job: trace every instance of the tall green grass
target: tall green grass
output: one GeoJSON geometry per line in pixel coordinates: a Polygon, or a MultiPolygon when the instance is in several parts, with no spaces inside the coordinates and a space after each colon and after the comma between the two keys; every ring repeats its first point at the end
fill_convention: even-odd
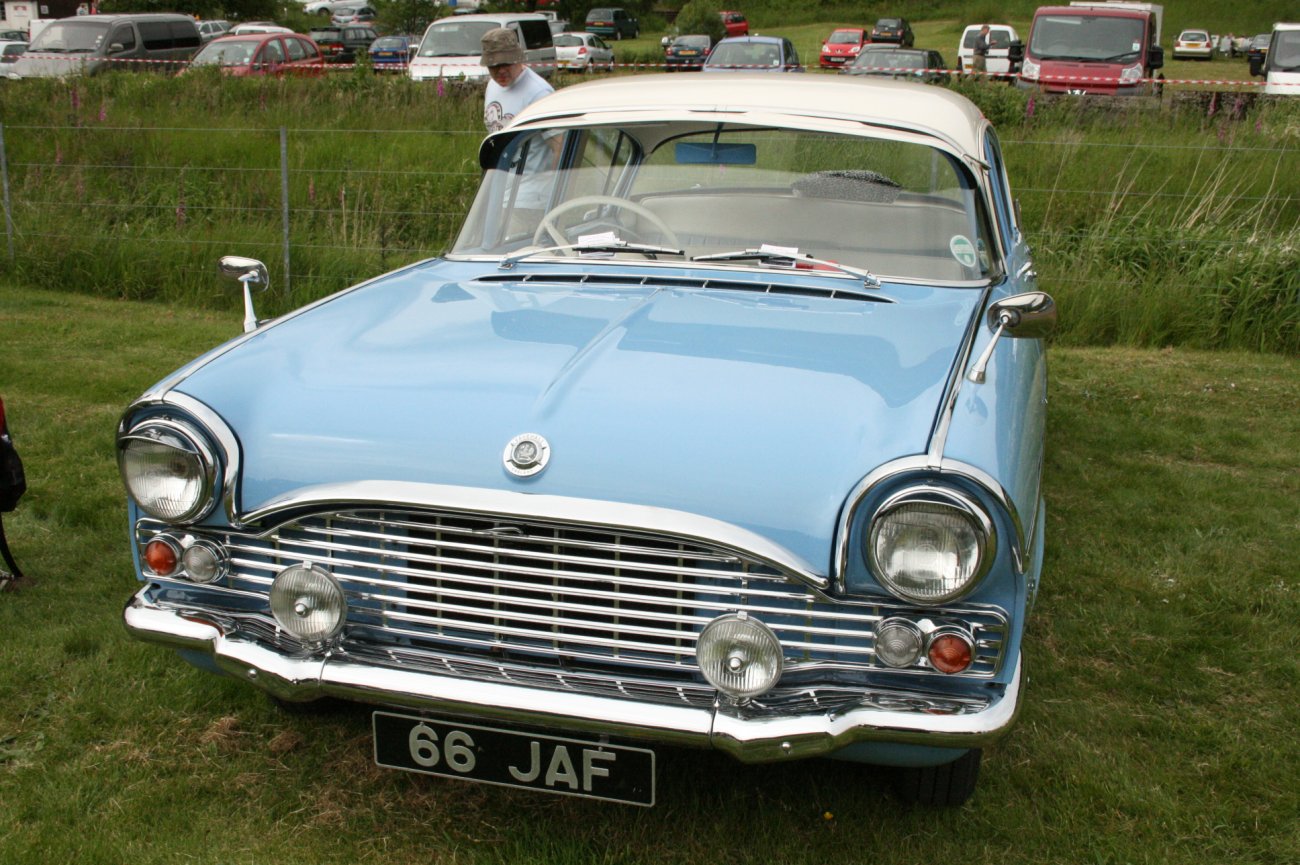
{"type": "MultiPolygon", "coordinates": [[[[9,81],[0,94],[15,232],[13,260],[0,256],[0,274],[30,285],[137,299],[164,299],[234,309],[238,300],[216,280],[214,262],[225,253],[263,258],[272,271],[274,290],[259,304],[262,314],[280,313],[382,271],[439,253],[452,241],[477,185],[482,93],[360,73],[344,73],[321,80],[227,80],[214,75],[113,75],[67,82],[9,81]],[[290,262],[285,271],[280,130],[288,172],[290,262]]],[[[1254,93],[1168,94],[1162,102],[1042,99],[1002,85],[962,82],[953,86],[977,102],[997,126],[1043,287],[1055,295],[1063,313],[1060,341],[1077,344],[1169,345],[1300,353],[1300,181],[1295,172],[1300,100],[1257,97],[1254,93]]]]}

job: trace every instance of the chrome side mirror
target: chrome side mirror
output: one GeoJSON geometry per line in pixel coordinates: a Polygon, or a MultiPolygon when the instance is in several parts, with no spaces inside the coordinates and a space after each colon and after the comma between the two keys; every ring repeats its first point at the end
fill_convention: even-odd
{"type": "Polygon", "coordinates": [[[269,287],[269,277],[266,266],[260,260],[238,256],[224,256],[219,260],[218,269],[222,276],[242,284],[245,311],[244,326],[245,333],[255,330],[258,324],[252,300],[252,293],[254,289],[262,291],[269,287]]]}
{"type": "Polygon", "coordinates": [[[984,382],[986,369],[996,345],[1004,334],[1014,338],[1042,339],[1050,335],[1055,329],[1057,321],[1056,307],[1051,296],[1042,292],[1028,292],[1007,298],[992,305],[988,312],[988,325],[996,329],[991,341],[967,375],[967,380],[978,384],[984,382]]]}

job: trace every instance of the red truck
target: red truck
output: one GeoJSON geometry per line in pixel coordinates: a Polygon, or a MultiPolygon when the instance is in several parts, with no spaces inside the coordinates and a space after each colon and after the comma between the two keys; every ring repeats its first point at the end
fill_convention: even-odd
{"type": "Polygon", "coordinates": [[[1016,84],[1022,88],[1052,93],[1111,95],[1147,95],[1157,92],[1153,76],[1163,66],[1164,54],[1160,42],[1161,6],[1148,3],[1099,0],[1095,2],[1076,2],[1069,5],[1040,7],[1035,13],[1016,84]]]}

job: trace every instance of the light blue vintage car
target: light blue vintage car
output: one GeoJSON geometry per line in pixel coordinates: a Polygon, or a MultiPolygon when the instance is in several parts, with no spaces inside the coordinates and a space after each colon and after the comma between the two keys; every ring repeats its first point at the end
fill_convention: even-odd
{"type": "MultiPolygon", "coordinates": [[[[970,101],[942,89],[904,82],[805,76],[736,75],[703,80],[669,76],[627,77],[566,88],[534,105],[481,145],[482,185],[454,249],[262,323],[249,302],[245,333],[158,383],[126,410],[116,439],[141,585],[124,612],[129,633],[264,689],[284,704],[334,697],[374,704],[375,758],[382,766],[646,805],[654,804],[656,749],[705,746],[747,762],[829,757],[889,767],[907,800],[959,804],[974,791],[982,749],[1013,725],[1024,685],[1021,644],[1043,565],[1044,339],[1056,321],[1052,299],[1038,291],[993,129],[970,101]]],[[[221,265],[249,291],[267,280],[259,261],[229,257],[221,265]]]]}

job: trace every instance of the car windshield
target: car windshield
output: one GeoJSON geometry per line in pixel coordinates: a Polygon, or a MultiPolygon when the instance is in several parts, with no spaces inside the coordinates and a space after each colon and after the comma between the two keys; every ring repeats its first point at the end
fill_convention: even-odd
{"type": "Polygon", "coordinates": [[[522,132],[509,139],[484,175],[476,200],[451,254],[455,256],[516,256],[555,247],[597,245],[601,256],[635,254],[637,260],[656,257],[674,260],[775,247],[897,278],[964,281],[987,277],[995,266],[987,251],[993,249],[982,200],[970,171],[947,152],[920,142],[801,130],[704,124],[695,120],[522,132]],[[617,253],[617,243],[648,245],[658,251],[617,253]]]}
{"type": "Polygon", "coordinates": [[[498,27],[498,23],[493,21],[457,21],[453,19],[448,21],[440,22],[428,30],[418,52],[419,57],[472,57],[481,55],[481,40],[483,35],[489,31],[498,27]]]}
{"type": "Polygon", "coordinates": [[[1044,15],[1035,19],[1028,52],[1040,60],[1068,60],[1121,62],[1137,59],[1144,45],[1144,19],[1083,15],[1044,15]]]}
{"type": "Polygon", "coordinates": [[[217,41],[211,42],[199,51],[192,61],[192,65],[197,66],[213,65],[226,66],[240,66],[249,64],[257,48],[261,43],[262,39],[237,39],[229,41],[217,41]]]}
{"type": "Polygon", "coordinates": [[[900,19],[885,18],[877,21],[876,29],[898,29],[901,25],[900,19]]]}
{"type": "Polygon", "coordinates": [[[926,69],[925,55],[919,52],[899,51],[866,51],[859,55],[853,65],[859,67],[890,69],[926,69]]]}
{"type": "Polygon", "coordinates": [[[58,21],[47,25],[30,44],[29,52],[64,53],[93,53],[98,50],[108,32],[109,26],[107,22],[58,21]]]}
{"type": "Polygon", "coordinates": [[[581,38],[575,35],[569,34],[559,34],[553,37],[554,47],[577,47],[585,45],[585,41],[581,38]]]}
{"type": "Polygon", "coordinates": [[[407,40],[403,37],[393,37],[380,37],[372,43],[372,49],[380,50],[401,49],[405,49],[407,45],[407,40]]]}
{"type": "Polygon", "coordinates": [[[831,44],[857,44],[862,42],[862,35],[861,31],[851,30],[837,30],[832,33],[828,41],[831,44]]]}
{"type": "Polygon", "coordinates": [[[1277,30],[1269,47],[1268,57],[1269,69],[1275,71],[1300,71],[1300,30],[1277,30]]]}
{"type": "Polygon", "coordinates": [[[733,42],[722,42],[715,48],[708,61],[709,66],[742,67],[769,67],[781,65],[781,55],[779,46],[771,43],[733,42]]]}

